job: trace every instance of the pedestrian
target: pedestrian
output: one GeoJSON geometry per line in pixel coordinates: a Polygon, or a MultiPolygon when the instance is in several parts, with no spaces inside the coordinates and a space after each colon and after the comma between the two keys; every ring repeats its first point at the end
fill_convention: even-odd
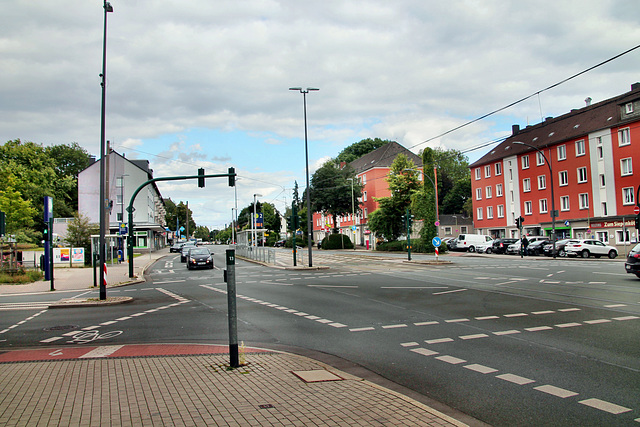
{"type": "Polygon", "coordinates": [[[522,244],[522,247],[523,255],[527,256],[527,247],[529,242],[526,236],[527,235],[523,236],[521,246],[522,244]]]}

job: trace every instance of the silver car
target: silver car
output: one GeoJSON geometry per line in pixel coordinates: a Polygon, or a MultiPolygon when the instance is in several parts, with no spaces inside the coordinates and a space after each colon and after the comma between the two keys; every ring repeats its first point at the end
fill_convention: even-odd
{"type": "Polygon", "coordinates": [[[616,258],[618,254],[616,248],[606,245],[598,240],[590,239],[582,239],[569,242],[565,247],[568,256],[569,255],[581,256],[583,258],[588,258],[592,255],[597,258],[603,256],[607,256],[611,259],[616,258]]]}

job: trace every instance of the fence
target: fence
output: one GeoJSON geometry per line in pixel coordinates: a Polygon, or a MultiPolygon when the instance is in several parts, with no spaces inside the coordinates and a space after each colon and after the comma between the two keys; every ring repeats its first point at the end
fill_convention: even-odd
{"type": "Polygon", "coordinates": [[[276,252],[274,249],[263,247],[255,247],[244,245],[236,245],[236,255],[258,261],[271,264],[276,264],[276,252]]]}

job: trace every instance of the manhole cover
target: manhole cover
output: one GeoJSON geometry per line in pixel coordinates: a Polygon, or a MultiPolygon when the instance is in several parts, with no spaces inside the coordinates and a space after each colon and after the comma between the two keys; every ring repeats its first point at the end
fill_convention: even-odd
{"type": "Polygon", "coordinates": [[[76,325],[63,325],[59,326],[55,326],[42,329],[45,331],[60,331],[77,329],[79,327],[76,325]]]}

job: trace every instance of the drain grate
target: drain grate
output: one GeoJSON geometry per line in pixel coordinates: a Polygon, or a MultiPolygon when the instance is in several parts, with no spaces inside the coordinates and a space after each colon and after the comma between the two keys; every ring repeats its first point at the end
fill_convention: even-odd
{"type": "Polygon", "coordinates": [[[59,326],[55,326],[42,329],[45,331],[61,331],[77,329],[80,326],[76,325],[63,325],[59,326]]]}

